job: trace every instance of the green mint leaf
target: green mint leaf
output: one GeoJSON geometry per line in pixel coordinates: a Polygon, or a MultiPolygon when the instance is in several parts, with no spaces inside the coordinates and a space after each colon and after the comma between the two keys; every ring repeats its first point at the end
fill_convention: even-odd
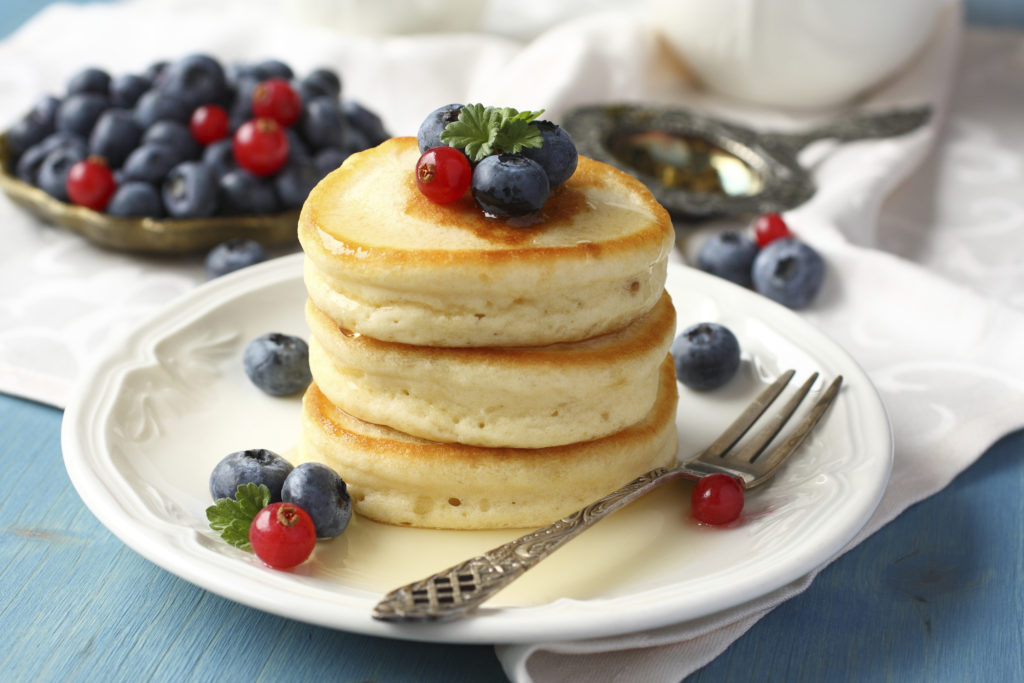
{"type": "Polygon", "coordinates": [[[477,162],[492,154],[501,153],[518,153],[528,147],[536,148],[541,146],[542,138],[539,131],[529,124],[543,113],[543,110],[520,112],[512,108],[485,107],[480,104],[468,104],[461,108],[458,120],[447,125],[441,135],[441,141],[445,144],[462,150],[471,161],[477,162]]]}
{"type": "Polygon", "coordinates": [[[543,139],[539,130],[535,127],[530,125],[530,120],[516,119],[508,122],[499,132],[495,139],[494,146],[507,153],[520,153],[523,148],[538,148],[542,146],[543,139]]]}
{"type": "Polygon", "coordinates": [[[235,499],[225,498],[218,499],[215,504],[206,508],[206,515],[212,529],[220,533],[222,539],[230,544],[247,551],[251,550],[248,537],[249,528],[253,519],[260,510],[270,503],[270,493],[268,487],[249,483],[238,486],[235,499]]]}

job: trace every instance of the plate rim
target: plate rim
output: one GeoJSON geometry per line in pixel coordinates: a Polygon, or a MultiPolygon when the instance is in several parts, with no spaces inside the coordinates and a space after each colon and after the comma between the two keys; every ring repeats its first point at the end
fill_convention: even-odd
{"type": "MultiPolygon", "coordinates": [[[[360,614],[339,613],[337,601],[300,610],[283,603],[275,590],[315,595],[324,588],[313,579],[237,563],[240,576],[223,577],[217,564],[179,562],[167,535],[157,535],[142,521],[123,516],[124,505],[111,483],[104,480],[82,436],[114,399],[108,392],[127,371],[156,360],[153,351],[161,326],[174,330],[192,321],[248,292],[279,286],[301,276],[301,252],[247,268],[204,284],[179,297],[135,325],[126,336],[110,341],[80,378],[65,409],[60,436],[64,465],[80,498],[103,525],[128,546],[166,571],[235,602],[306,623],[375,636],[431,642],[491,644],[545,640],[536,623],[543,619],[554,640],[576,640],[619,635],[702,619],[761,597],[788,584],[831,560],[869,520],[887,488],[893,460],[892,427],[878,392],[858,363],[835,341],[788,309],[735,285],[679,264],[670,264],[669,277],[697,278],[704,296],[732,298],[758,297],[757,306],[768,306],[772,317],[780,317],[850,367],[846,386],[852,385],[869,400],[862,406],[885,436],[877,446],[884,475],[876,482],[877,490],[824,548],[812,554],[822,558],[812,566],[801,565],[800,570],[776,572],[770,586],[737,591],[727,603],[694,601],[686,618],[670,618],[662,608],[653,619],[635,609],[626,613],[609,609],[611,603],[634,601],[665,588],[598,600],[562,599],[536,606],[482,609],[479,617],[444,623],[395,624],[373,620],[369,608],[359,604],[360,614]],[[612,611],[613,626],[592,618],[597,614],[612,611]],[[580,612],[587,624],[568,627],[580,612]],[[149,339],[151,344],[130,344],[135,339],[149,339]],[[271,590],[253,592],[254,584],[271,590]],[[96,400],[98,382],[103,400],[96,400]]],[[[182,526],[179,536],[195,533],[182,526]]],[[[346,598],[339,592],[334,593],[335,600],[346,598]]],[[[301,606],[310,606],[310,600],[302,599],[301,606]]]]}

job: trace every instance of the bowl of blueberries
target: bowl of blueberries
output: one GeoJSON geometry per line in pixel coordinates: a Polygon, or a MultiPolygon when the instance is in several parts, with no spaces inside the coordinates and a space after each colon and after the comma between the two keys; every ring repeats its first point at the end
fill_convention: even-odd
{"type": "Polygon", "coordinates": [[[178,59],[154,63],[143,72],[114,75],[99,67],[85,67],[69,80],[62,94],[44,96],[0,135],[0,187],[11,200],[44,220],[73,230],[102,247],[131,252],[178,254],[204,252],[229,240],[254,240],[267,247],[295,243],[298,212],[311,187],[353,153],[372,147],[390,137],[376,113],[342,94],[342,81],[336,69],[320,68],[299,75],[286,63],[275,58],[253,63],[227,64],[207,54],[191,54],[178,59]]]}

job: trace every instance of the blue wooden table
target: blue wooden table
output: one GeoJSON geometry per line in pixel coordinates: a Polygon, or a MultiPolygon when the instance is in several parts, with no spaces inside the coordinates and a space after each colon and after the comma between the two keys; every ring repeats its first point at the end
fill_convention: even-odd
{"type": "MultiPolygon", "coordinates": [[[[198,588],[154,566],[129,549],[102,527],[80,501],[63,470],[59,440],[62,411],[0,394],[0,681],[226,680],[454,681],[505,681],[491,647],[423,644],[381,639],[310,626],[235,604],[198,588]]],[[[1023,430],[1002,439],[945,490],[914,507],[822,572],[806,592],[777,608],[713,662],[687,681],[1024,681],[1024,434],[1023,430]]],[[[6,35],[43,3],[6,0],[0,12],[0,37],[6,35]]],[[[1015,5],[994,0],[986,11],[1016,12],[1015,5]]]]}

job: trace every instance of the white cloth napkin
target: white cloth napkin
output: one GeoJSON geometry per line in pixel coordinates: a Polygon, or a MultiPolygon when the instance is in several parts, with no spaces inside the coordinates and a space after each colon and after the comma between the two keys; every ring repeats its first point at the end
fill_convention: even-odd
{"type": "MultiPolygon", "coordinates": [[[[870,374],[890,411],[896,446],[893,480],[876,514],[851,546],[885,524],[909,505],[941,489],[1001,435],[1024,424],[1024,362],[1018,349],[1024,334],[1024,202],[1014,190],[1024,181],[1024,125],[1018,114],[1024,98],[1024,36],[970,33],[966,64],[957,72],[961,33],[959,6],[950,5],[926,51],[909,68],[865,100],[865,108],[931,102],[939,114],[927,127],[904,137],[807,150],[821,190],[810,203],[786,215],[793,229],[822,252],[829,266],[825,287],[815,305],[801,314],[844,346],[870,374]],[[950,99],[952,82],[963,88],[950,99]],[[990,97],[997,82],[1001,97],[990,97]]],[[[566,19],[546,32],[517,27],[505,37],[487,33],[388,37],[352,36],[328,27],[298,23],[257,0],[220,2],[138,0],[122,5],[49,8],[0,45],[0,126],[5,127],[40,95],[58,87],[82,65],[81,55],[116,72],[141,69],[154,60],[202,50],[230,61],[282,56],[301,72],[325,63],[341,70],[347,94],[380,112],[393,134],[413,134],[425,113],[445,102],[470,101],[547,109],[554,121],[576,104],[629,100],[673,104],[717,113],[769,128],[796,129],[828,117],[831,112],[811,114],[759,110],[698,92],[686,84],[649,23],[638,14],[619,11],[566,19]],[[118,35],[118,41],[96,41],[96,35],[118,35]]],[[[82,366],[104,341],[202,280],[201,258],[142,258],[98,250],[76,236],[31,219],[0,198],[0,219],[7,247],[0,251],[0,390],[61,406],[82,366]]],[[[713,659],[775,605],[807,588],[814,574],[750,603],[687,623],[618,638],[496,647],[509,678],[519,681],[679,680],[713,659]]],[[[704,231],[681,228],[683,255],[697,244],[704,231]]]]}

